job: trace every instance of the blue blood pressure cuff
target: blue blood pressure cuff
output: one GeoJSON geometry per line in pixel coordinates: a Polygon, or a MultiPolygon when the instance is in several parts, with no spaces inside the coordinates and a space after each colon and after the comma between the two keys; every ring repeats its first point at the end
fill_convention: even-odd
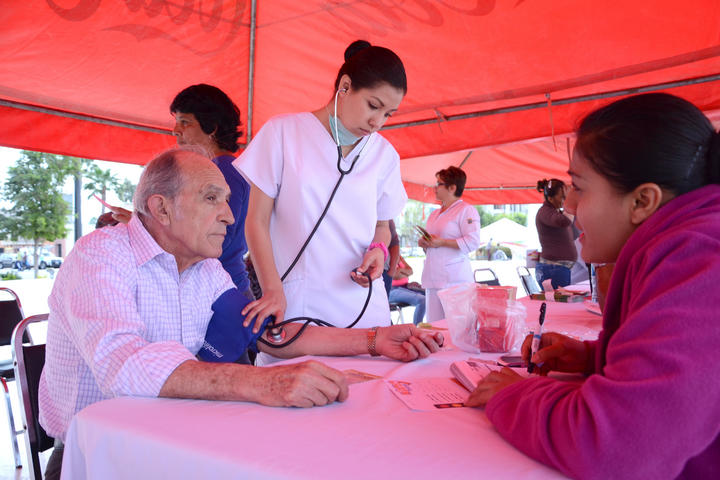
{"type": "Polygon", "coordinates": [[[213,315],[208,325],[204,342],[197,356],[201,360],[211,362],[234,362],[242,357],[249,348],[257,353],[257,341],[264,331],[271,317],[265,319],[258,333],[253,333],[252,329],[254,321],[247,327],[242,326],[246,316],[240,314],[243,308],[252,301],[252,296],[249,291],[240,291],[235,287],[224,292],[212,305],[213,315]]]}

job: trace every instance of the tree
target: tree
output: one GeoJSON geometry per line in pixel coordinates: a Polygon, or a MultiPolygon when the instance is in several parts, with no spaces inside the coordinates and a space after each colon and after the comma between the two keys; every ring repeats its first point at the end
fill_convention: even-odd
{"type": "Polygon", "coordinates": [[[507,218],[517,223],[522,225],[527,226],[527,214],[520,212],[507,213],[503,213],[493,214],[487,211],[481,206],[476,206],[476,210],[478,211],[480,217],[481,227],[483,227],[495,222],[503,218],[507,218]]]}
{"type": "Polygon", "coordinates": [[[8,177],[2,190],[3,199],[14,205],[9,209],[3,209],[0,213],[0,231],[4,237],[9,237],[15,240],[22,238],[33,241],[33,252],[35,276],[37,278],[39,262],[39,247],[42,241],[53,241],[66,235],[67,217],[70,211],[69,205],[62,197],[61,189],[66,177],[73,173],[76,163],[73,158],[37,152],[23,151],[15,166],[8,168],[8,177]]]}
{"type": "MultiPolygon", "coordinates": [[[[104,170],[96,165],[89,165],[86,169],[85,176],[88,180],[84,188],[92,193],[87,197],[90,198],[94,195],[99,195],[104,203],[106,200],[108,190],[117,188],[118,184],[117,176],[109,170],[104,170]]],[[[103,203],[101,211],[103,214],[105,211],[105,206],[103,203]]]]}
{"type": "Polygon", "coordinates": [[[136,184],[125,178],[122,182],[119,182],[115,189],[115,192],[122,203],[128,204],[132,202],[133,196],[136,188],[136,184]]]}

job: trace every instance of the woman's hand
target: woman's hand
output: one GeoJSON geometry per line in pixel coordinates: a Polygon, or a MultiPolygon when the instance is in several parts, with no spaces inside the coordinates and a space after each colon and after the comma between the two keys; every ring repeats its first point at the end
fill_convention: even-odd
{"type": "Polygon", "coordinates": [[[430,238],[422,237],[419,238],[418,245],[423,248],[437,248],[445,246],[444,243],[444,239],[433,235],[431,235],[430,238]]]}
{"type": "Polygon", "coordinates": [[[113,219],[121,223],[127,224],[129,222],[132,215],[132,212],[128,210],[121,207],[113,206],[109,206],[109,208],[113,214],[112,215],[113,219]]]}
{"type": "Polygon", "coordinates": [[[481,380],[476,388],[465,403],[465,405],[470,407],[485,406],[494,395],[510,385],[519,381],[523,380],[523,377],[510,368],[506,367],[501,370],[491,372],[481,380]]]}
{"type": "Polygon", "coordinates": [[[529,334],[524,341],[521,349],[522,357],[526,363],[529,359],[536,365],[536,370],[541,375],[546,375],[550,371],[555,371],[573,373],[582,373],[587,371],[588,363],[588,350],[583,342],[561,334],[553,332],[542,334],[540,348],[536,354],[530,359],[532,337],[529,334]]]}
{"type": "Polygon", "coordinates": [[[365,253],[362,264],[350,273],[350,278],[363,287],[367,288],[369,284],[367,277],[362,274],[366,273],[370,275],[371,280],[375,280],[381,276],[383,271],[385,258],[384,253],[380,248],[372,248],[365,253]]]}
{"type": "Polygon", "coordinates": [[[283,289],[281,287],[278,289],[272,289],[264,290],[261,298],[250,303],[243,309],[241,313],[246,316],[242,326],[248,327],[251,323],[254,318],[255,322],[253,328],[253,332],[257,333],[265,319],[271,315],[275,315],[275,322],[279,323],[283,321],[285,312],[287,305],[283,289]]]}

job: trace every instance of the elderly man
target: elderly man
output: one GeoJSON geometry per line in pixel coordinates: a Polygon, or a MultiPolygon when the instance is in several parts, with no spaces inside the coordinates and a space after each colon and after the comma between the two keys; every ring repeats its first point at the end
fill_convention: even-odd
{"type": "MultiPolygon", "coordinates": [[[[221,254],[226,226],[234,221],[227,202],[231,192],[220,170],[203,155],[186,149],[176,149],[162,154],[147,165],[136,191],[134,202],[136,213],[128,223],[98,230],[80,239],[62,266],[49,299],[50,309],[46,361],[40,384],[40,422],[50,435],[63,441],[73,415],[86,406],[113,396],[131,395],[250,401],[272,406],[316,406],[346,400],[349,391],[343,373],[314,361],[264,368],[234,363],[209,363],[196,360],[214,310],[239,312],[247,299],[235,289],[232,281],[216,258],[221,254]],[[240,301],[235,310],[227,302],[240,301]]],[[[279,356],[380,354],[406,362],[438,350],[443,338],[404,325],[373,330],[325,328],[308,328],[295,343],[273,352],[279,356]]],[[[245,328],[238,317],[237,334],[248,348],[268,348],[257,342],[267,321],[245,328]]],[[[62,448],[56,448],[47,469],[55,468],[62,454],[62,448]]],[[[300,327],[290,324],[287,332],[292,335],[300,327]]]]}

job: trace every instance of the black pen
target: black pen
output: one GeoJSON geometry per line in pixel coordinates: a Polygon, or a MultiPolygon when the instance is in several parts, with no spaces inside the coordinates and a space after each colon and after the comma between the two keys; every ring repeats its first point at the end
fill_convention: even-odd
{"type": "MultiPolygon", "coordinates": [[[[531,346],[530,358],[528,362],[528,372],[531,373],[533,372],[535,365],[531,360],[540,347],[542,334],[543,325],[545,317],[546,311],[546,304],[547,303],[543,302],[540,307],[539,322],[539,328],[537,332],[533,334],[531,346]]],[[[542,364],[537,365],[541,366],[542,364]]]]}

